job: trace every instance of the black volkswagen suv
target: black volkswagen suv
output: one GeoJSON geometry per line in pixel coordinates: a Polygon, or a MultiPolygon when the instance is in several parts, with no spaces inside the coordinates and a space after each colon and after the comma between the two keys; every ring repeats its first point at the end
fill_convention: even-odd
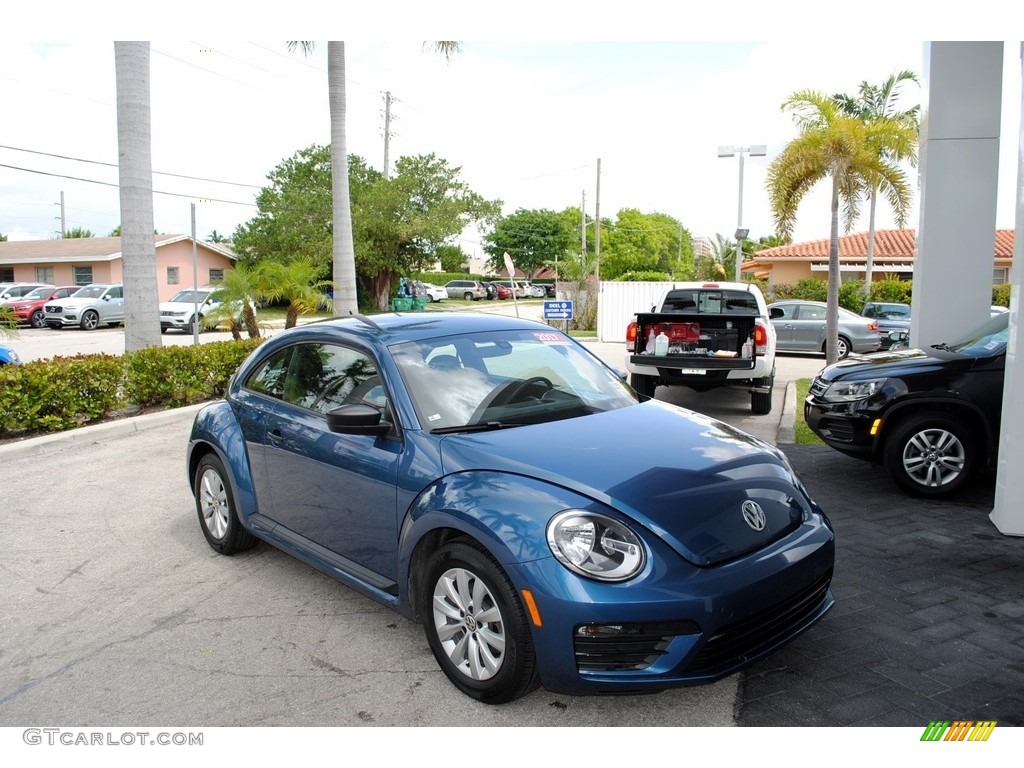
{"type": "Polygon", "coordinates": [[[892,479],[904,490],[918,496],[939,497],[959,491],[976,469],[994,463],[1000,425],[1009,313],[1001,313],[955,342],[934,345],[928,350],[908,349],[878,353],[829,365],[814,379],[803,407],[806,424],[829,446],[849,455],[883,465],[892,479]]]}

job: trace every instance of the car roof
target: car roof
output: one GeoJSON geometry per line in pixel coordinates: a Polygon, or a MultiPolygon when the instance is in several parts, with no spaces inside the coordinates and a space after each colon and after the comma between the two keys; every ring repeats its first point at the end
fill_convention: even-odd
{"type": "Polygon", "coordinates": [[[343,318],[332,318],[305,324],[274,335],[264,343],[263,347],[274,348],[312,337],[336,336],[338,340],[361,341],[370,345],[388,345],[410,341],[415,342],[445,336],[490,331],[515,330],[542,330],[562,333],[557,329],[537,321],[486,313],[437,311],[409,313],[386,313],[369,316],[360,315],[343,318]]]}

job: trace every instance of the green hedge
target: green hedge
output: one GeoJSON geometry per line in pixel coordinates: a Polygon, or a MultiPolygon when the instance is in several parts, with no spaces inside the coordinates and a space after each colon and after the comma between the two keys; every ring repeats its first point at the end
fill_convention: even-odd
{"type": "Polygon", "coordinates": [[[0,367],[0,436],[7,437],[17,434],[60,431],[88,425],[130,405],[146,407],[178,407],[217,398],[225,393],[228,381],[237,367],[263,339],[215,342],[196,346],[156,347],[126,354],[122,357],[111,355],[81,355],[0,367]]]}

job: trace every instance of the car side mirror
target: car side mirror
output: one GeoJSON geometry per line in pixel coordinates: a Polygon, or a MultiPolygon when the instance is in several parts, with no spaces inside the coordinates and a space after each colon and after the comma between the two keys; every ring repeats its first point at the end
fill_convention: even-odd
{"type": "Polygon", "coordinates": [[[327,424],[330,431],[341,434],[362,434],[385,435],[392,429],[391,424],[382,420],[382,412],[375,407],[362,403],[355,403],[341,406],[326,413],[327,424]]]}
{"type": "Polygon", "coordinates": [[[779,319],[784,317],[784,311],[780,308],[776,307],[770,309],[769,317],[773,320],[775,319],[779,319]]]}

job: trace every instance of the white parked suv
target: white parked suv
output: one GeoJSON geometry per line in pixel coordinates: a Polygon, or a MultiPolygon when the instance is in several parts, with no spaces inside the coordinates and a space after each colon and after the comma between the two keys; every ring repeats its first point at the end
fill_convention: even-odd
{"type": "Polygon", "coordinates": [[[123,284],[96,284],[85,285],[72,296],[67,298],[52,300],[43,305],[44,320],[48,327],[54,329],[77,326],[84,330],[94,330],[101,324],[115,326],[124,323],[123,284]]]}
{"type": "MultiPolygon", "coordinates": [[[[161,333],[171,329],[194,333],[197,316],[196,312],[198,308],[198,320],[200,330],[207,324],[203,320],[222,309],[222,293],[217,286],[205,286],[200,288],[182,290],[167,302],[163,302],[159,305],[161,333]]],[[[232,305],[234,320],[240,324],[242,323],[242,302],[234,302],[232,305]]]]}

